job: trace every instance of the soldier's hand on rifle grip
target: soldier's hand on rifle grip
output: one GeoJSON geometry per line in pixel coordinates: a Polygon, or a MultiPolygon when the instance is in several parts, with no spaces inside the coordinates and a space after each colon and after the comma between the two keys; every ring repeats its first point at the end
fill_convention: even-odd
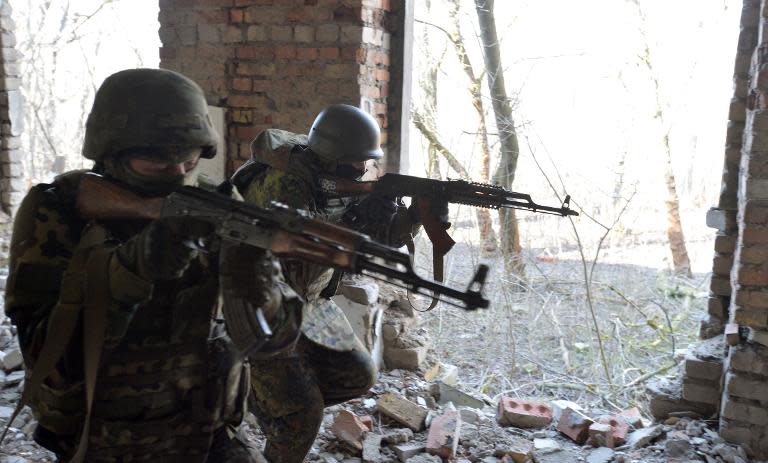
{"type": "Polygon", "coordinates": [[[165,217],[150,222],[143,231],[120,247],[117,252],[120,260],[123,264],[143,278],[152,281],[172,280],[180,277],[188,267],[191,261],[197,257],[200,240],[211,235],[215,228],[213,224],[197,219],[189,217],[165,217]]]}
{"type": "Polygon", "coordinates": [[[426,204],[428,212],[434,218],[447,230],[451,227],[451,223],[449,219],[449,206],[448,202],[435,199],[418,198],[414,198],[411,205],[408,208],[408,213],[411,220],[415,225],[423,223],[419,203],[426,204]]]}

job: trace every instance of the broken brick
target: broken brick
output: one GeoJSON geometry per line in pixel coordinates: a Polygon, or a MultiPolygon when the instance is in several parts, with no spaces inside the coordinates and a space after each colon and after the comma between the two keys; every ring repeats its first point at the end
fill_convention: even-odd
{"type": "MultiPolygon", "coordinates": [[[[611,427],[611,440],[614,446],[620,446],[624,444],[629,431],[630,424],[626,422],[626,418],[619,415],[614,416],[607,416],[599,417],[597,421],[598,423],[608,425],[611,427]]],[[[612,449],[614,447],[609,445],[612,449]]]]}
{"type": "Polygon", "coordinates": [[[611,433],[612,429],[610,425],[599,423],[594,423],[589,427],[588,432],[589,436],[588,443],[589,444],[595,447],[606,447],[613,448],[614,446],[613,438],[611,433]]]}
{"type": "Polygon", "coordinates": [[[426,448],[428,453],[439,456],[444,460],[452,460],[455,456],[459,440],[461,424],[461,418],[458,411],[454,410],[449,410],[442,415],[432,420],[428,432],[426,448]]]}
{"type": "Polygon", "coordinates": [[[631,426],[636,429],[640,429],[644,426],[642,420],[641,411],[636,407],[635,407],[621,411],[617,416],[621,418],[631,426]]]}
{"type": "Polygon", "coordinates": [[[569,407],[564,409],[557,425],[558,431],[572,439],[575,442],[579,444],[584,444],[589,436],[589,427],[593,424],[593,420],[582,413],[569,407]]]}
{"type": "Polygon", "coordinates": [[[395,393],[388,393],[381,396],[377,402],[377,408],[381,413],[397,422],[402,424],[414,431],[418,432],[424,429],[424,424],[428,411],[426,408],[422,407],[400,395],[395,393]]]}
{"type": "Polygon", "coordinates": [[[365,425],[369,432],[374,430],[374,423],[373,419],[374,418],[369,415],[366,415],[358,417],[361,422],[365,425]]]}
{"type": "Polygon", "coordinates": [[[552,422],[552,410],[547,404],[540,402],[521,400],[517,400],[502,396],[499,402],[496,417],[498,423],[503,426],[514,426],[524,428],[529,428],[546,427],[552,422]]]}
{"type": "Polygon", "coordinates": [[[363,441],[362,460],[365,463],[377,463],[381,461],[381,456],[380,452],[381,446],[382,436],[374,433],[367,433],[363,441]]]}
{"type": "Polygon", "coordinates": [[[364,423],[353,413],[346,410],[341,410],[337,416],[331,428],[331,432],[343,443],[349,446],[353,449],[359,451],[363,450],[363,441],[364,433],[369,430],[364,423]]]}

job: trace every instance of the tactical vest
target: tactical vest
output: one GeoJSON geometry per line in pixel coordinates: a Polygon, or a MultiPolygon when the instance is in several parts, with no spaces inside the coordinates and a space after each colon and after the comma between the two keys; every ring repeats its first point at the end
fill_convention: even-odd
{"type": "MultiPolygon", "coordinates": [[[[214,265],[216,257],[195,260],[180,280],[155,283],[150,290],[151,296],[132,307],[111,297],[106,290],[100,298],[89,300],[113,318],[126,314],[130,319],[123,325],[106,323],[106,337],[118,342],[103,346],[93,397],[86,461],[99,462],[137,461],[204,462],[215,430],[227,424],[238,425],[243,417],[249,377],[247,367],[236,353],[218,316],[218,280],[214,265]]],[[[80,324],[55,370],[31,396],[30,405],[39,424],[36,439],[40,444],[69,459],[77,447],[86,414],[85,384],[82,365],[83,343],[88,346],[88,332],[83,333],[80,324]]],[[[113,290],[144,292],[147,284],[128,272],[107,272],[107,268],[88,268],[98,264],[95,258],[78,261],[78,249],[93,245],[95,250],[102,250],[104,241],[115,245],[140,231],[144,223],[89,223],[74,240],[79,245],[61,279],[74,275],[105,273],[103,284],[113,290]]],[[[40,223],[39,209],[52,207],[71,212],[72,186],[78,182],[69,175],[49,185],[38,185],[29,193],[41,199],[31,216],[17,217],[17,221],[35,222],[34,228],[66,227],[61,223],[40,223]]],[[[57,311],[82,310],[84,295],[68,294],[53,308],[49,322],[56,319],[57,311]]],[[[15,287],[30,287],[35,272],[16,272],[9,283],[15,287]]],[[[41,361],[28,345],[22,345],[27,361],[27,379],[41,361]]],[[[88,316],[80,314],[81,323],[84,317],[87,326],[88,316]]]]}

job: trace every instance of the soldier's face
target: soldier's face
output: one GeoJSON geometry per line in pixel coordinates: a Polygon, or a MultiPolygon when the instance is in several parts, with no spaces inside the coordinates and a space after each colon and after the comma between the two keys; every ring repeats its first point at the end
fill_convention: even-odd
{"type": "Polygon", "coordinates": [[[180,150],[166,150],[168,152],[149,155],[145,153],[133,154],[127,154],[127,163],[131,170],[139,175],[150,178],[172,178],[184,176],[188,172],[194,169],[197,165],[200,159],[202,152],[202,148],[187,148],[180,150]]]}
{"type": "Polygon", "coordinates": [[[337,165],[335,172],[337,176],[346,178],[357,179],[361,178],[365,174],[366,170],[366,161],[348,162],[350,161],[340,161],[337,165]]]}

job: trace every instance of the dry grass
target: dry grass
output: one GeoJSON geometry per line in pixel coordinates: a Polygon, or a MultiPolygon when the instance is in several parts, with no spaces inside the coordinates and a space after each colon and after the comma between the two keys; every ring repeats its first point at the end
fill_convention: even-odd
{"type": "MultiPolygon", "coordinates": [[[[448,256],[446,264],[447,282],[456,287],[464,286],[477,263],[488,263],[492,268],[486,292],[492,303],[490,310],[470,313],[444,305],[422,316],[429,327],[437,360],[459,366],[461,379],[466,389],[493,397],[502,394],[521,397],[568,398],[586,405],[621,408],[637,405],[643,407],[645,381],[658,375],[675,372],[677,350],[683,349],[697,339],[698,321],[705,312],[709,274],[696,273],[691,279],[677,277],[663,269],[668,251],[664,242],[638,244],[611,237],[612,247],[601,252],[592,269],[595,247],[585,250],[586,266],[574,244],[564,244],[556,248],[529,247],[526,252],[527,282],[505,274],[500,256],[480,256],[472,224],[459,222],[452,232],[458,243],[448,256]],[[590,294],[606,359],[604,366],[599,350],[596,330],[587,300],[585,266],[591,277],[590,294]],[[601,262],[605,254],[611,262],[625,263],[601,262]]],[[[416,263],[423,276],[430,273],[431,251],[427,242],[419,240],[416,263]]],[[[705,238],[689,243],[691,254],[712,255],[712,239],[705,238]]]]}

